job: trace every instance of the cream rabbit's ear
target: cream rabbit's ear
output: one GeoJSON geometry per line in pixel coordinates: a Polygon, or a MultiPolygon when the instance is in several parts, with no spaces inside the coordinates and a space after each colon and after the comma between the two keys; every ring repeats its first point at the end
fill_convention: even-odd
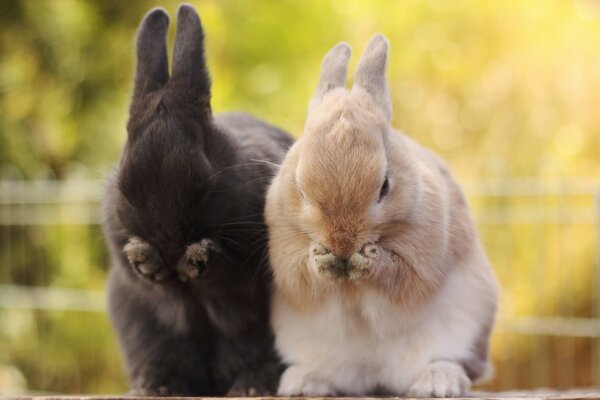
{"type": "Polygon", "coordinates": [[[388,120],[391,121],[392,109],[386,75],[387,64],[389,44],[387,39],[382,35],[377,33],[370,41],[359,62],[356,73],[354,84],[361,87],[367,91],[381,108],[388,120]]]}
{"type": "Polygon", "coordinates": [[[326,55],[322,63],[321,73],[319,83],[316,91],[311,102],[318,101],[328,92],[333,89],[340,87],[344,87],[347,79],[347,69],[348,63],[351,53],[351,48],[347,43],[341,42],[332,48],[326,55]]]}

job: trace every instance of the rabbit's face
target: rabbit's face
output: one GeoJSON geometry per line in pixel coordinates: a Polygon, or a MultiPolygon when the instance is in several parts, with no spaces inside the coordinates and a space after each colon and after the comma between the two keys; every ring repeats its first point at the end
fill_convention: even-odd
{"type": "Polygon", "coordinates": [[[162,280],[170,276],[185,280],[196,278],[206,270],[209,253],[217,251],[218,222],[223,220],[235,203],[222,197],[235,193],[227,179],[232,175],[217,173],[232,161],[233,153],[226,140],[214,126],[210,106],[210,82],[203,54],[203,33],[198,16],[191,6],[183,5],[179,10],[171,77],[168,72],[166,36],[169,20],[163,9],[154,9],[144,19],[138,32],[137,53],[137,70],[128,126],[128,137],[117,176],[117,184],[121,194],[118,216],[129,240],[124,247],[124,253],[136,271],[142,275],[155,280],[162,280]]]}
{"type": "Polygon", "coordinates": [[[305,232],[311,232],[311,241],[318,243],[331,251],[336,257],[347,259],[367,243],[377,241],[380,235],[380,227],[385,221],[387,201],[393,178],[390,174],[385,148],[387,125],[384,119],[378,114],[374,104],[362,90],[347,91],[343,89],[327,94],[318,105],[312,106],[299,153],[299,158],[294,177],[294,185],[300,200],[300,222],[305,232]]]}
{"type": "Polygon", "coordinates": [[[131,237],[139,238],[153,248],[157,259],[168,265],[176,265],[184,254],[189,244],[196,243],[215,234],[215,229],[220,213],[227,211],[222,207],[215,207],[216,203],[226,204],[216,198],[225,184],[217,174],[212,178],[214,167],[205,155],[203,137],[212,132],[203,132],[201,124],[182,123],[174,116],[163,110],[162,115],[158,115],[140,132],[134,132],[130,139],[122,160],[118,180],[118,186],[123,197],[123,203],[118,216],[131,237]]]}
{"type": "MultiPolygon", "coordinates": [[[[303,252],[314,267],[332,272],[334,277],[356,279],[359,275],[352,272],[354,264],[362,262],[375,255],[377,244],[384,244],[392,229],[407,218],[415,208],[417,196],[413,162],[410,154],[398,151],[397,136],[391,134],[391,107],[385,75],[388,45],[386,39],[378,34],[369,44],[359,63],[353,87],[349,91],[345,87],[347,63],[350,56],[350,47],[344,43],[335,46],[325,57],[317,91],[310,103],[304,135],[289,152],[283,164],[275,187],[282,191],[284,201],[270,201],[285,213],[281,218],[291,218],[292,232],[299,232],[305,239],[309,251],[303,252]],[[395,152],[387,152],[388,148],[395,148],[395,152]]],[[[267,209],[267,217],[271,224],[275,222],[275,213],[267,209]]]]}

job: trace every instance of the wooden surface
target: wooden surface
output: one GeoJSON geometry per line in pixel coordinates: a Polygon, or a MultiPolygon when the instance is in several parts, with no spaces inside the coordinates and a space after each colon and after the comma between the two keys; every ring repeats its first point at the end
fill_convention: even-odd
{"type": "MultiPolygon", "coordinates": [[[[459,399],[483,399],[498,400],[518,399],[561,400],[596,399],[600,400],[600,389],[591,389],[587,390],[554,391],[546,390],[524,391],[496,392],[474,392],[468,397],[464,397],[459,399]]],[[[3,395],[0,399],[29,400],[117,400],[121,399],[132,400],[163,400],[168,399],[163,397],[143,397],[118,395],[112,396],[105,395],[101,396],[17,396],[3,395]]],[[[229,398],[189,397],[168,397],[169,400],[195,399],[210,400],[224,399],[231,400],[250,400],[254,399],[267,400],[300,400],[305,398],[300,397],[286,398],[281,397],[229,398]]],[[[405,399],[398,397],[340,397],[336,398],[325,398],[329,400],[333,399],[338,400],[392,400],[405,399]]]]}

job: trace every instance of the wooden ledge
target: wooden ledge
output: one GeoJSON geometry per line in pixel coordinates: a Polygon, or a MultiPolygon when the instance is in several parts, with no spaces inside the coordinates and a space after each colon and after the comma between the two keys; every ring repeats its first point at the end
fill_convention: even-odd
{"type": "MultiPolygon", "coordinates": [[[[264,400],[301,400],[305,399],[318,400],[402,400],[410,398],[392,397],[339,397],[317,398],[295,397],[288,398],[284,397],[249,397],[239,398],[231,397],[227,398],[219,397],[146,397],[119,395],[86,396],[72,395],[65,396],[55,395],[40,396],[2,395],[0,399],[13,400],[122,400],[192,400],[264,400]]],[[[493,392],[472,392],[469,397],[456,398],[458,400],[465,399],[474,399],[505,400],[516,399],[521,400],[525,399],[538,400],[586,400],[595,399],[600,400],[600,389],[559,391],[545,390],[523,391],[493,392]]],[[[429,399],[422,398],[413,400],[440,400],[438,399],[429,399]]]]}

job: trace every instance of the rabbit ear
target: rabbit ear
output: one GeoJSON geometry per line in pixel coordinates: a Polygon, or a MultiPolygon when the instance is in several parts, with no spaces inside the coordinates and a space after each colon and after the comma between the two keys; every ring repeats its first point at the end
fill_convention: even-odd
{"type": "Polygon", "coordinates": [[[347,75],[347,69],[348,63],[351,53],[351,48],[347,43],[343,42],[333,47],[326,55],[322,63],[321,73],[319,83],[313,99],[318,99],[332,89],[345,86],[347,75]]]}
{"type": "Polygon", "coordinates": [[[382,109],[387,117],[388,121],[391,119],[392,110],[386,76],[387,58],[389,44],[386,38],[378,32],[371,40],[361,58],[358,65],[355,77],[355,84],[365,89],[382,109]]]}
{"type": "Polygon", "coordinates": [[[176,87],[180,88],[195,98],[199,98],[204,99],[208,102],[210,98],[210,79],[207,68],[204,53],[204,34],[199,17],[193,7],[184,3],[179,7],[177,15],[177,28],[173,56],[173,61],[171,83],[176,87]]]}
{"type": "Polygon", "coordinates": [[[169,80],[166,41],[166,35],[169,23],[169,18],[165,11],[159,7],[150,11],[143,19],[138,32],[137,41],[137,61],[136,74],[134,88],[134,98],[158,89],[169,80]]]}

